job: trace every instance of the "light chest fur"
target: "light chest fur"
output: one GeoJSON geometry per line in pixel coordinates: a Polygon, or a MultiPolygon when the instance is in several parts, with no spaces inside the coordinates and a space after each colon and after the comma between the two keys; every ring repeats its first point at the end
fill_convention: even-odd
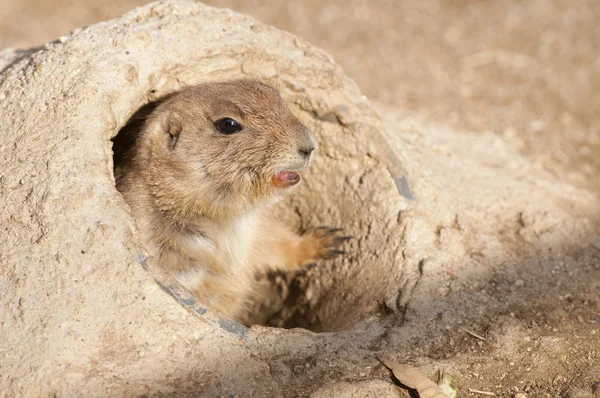
{"type": "Polygon", "coordinates": [[[189,261],[188,266],[174,274],[175,278],[192,292],[200,286],[204,286],[204,295],[209,305],[216,306],[216,298],[223,299],[219,293],[205,294],[212,291],[211,286],[217,287],[224,284],[237,293],[237,299],[251,280],[257,266],[250,261],[252,249],[255,244],[261,223],[261,210],[258,209],[226,222],[217,222],[206,219],[198,221],[190,230],[181,233],[179,237],[182,252],[188,253],[189,261]]]}

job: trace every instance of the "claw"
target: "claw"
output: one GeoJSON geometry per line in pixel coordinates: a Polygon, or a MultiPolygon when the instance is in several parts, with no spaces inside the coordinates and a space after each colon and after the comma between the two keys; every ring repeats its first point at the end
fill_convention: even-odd
{"type": "Polygon", "coordinates": [[[335,242],[340,244],[344,242],[348,241],[355,238],[352,236],[343,236],[335,239],[335,242]]]}
{"type": "Polygon", "coordinates": [[[328,257],[331,258],[341,255],[346,254],[346,252],[342,250],[330,250],[328,253],[328,257]]]}
{"type": "MultiPolygon", "coordinates": [[[[338,256],[346,254],[346,251],[336,249],[355,237],[342,234],[343,228],[334,228],[326,226],[320,226],[307,229],[302,234],[308,245],[312,246],[314,248],[315,254],[309,261],[316,259],[332,259],[338,256]]],[[[308,269],[312,269],[316,266],[312,264],[308,264],[304,266],[308,269]]]]}
{"type": "Polygon", "coordinates": [[[302,234],[303,235],[310,233],[311,233],[318,232],[316,231],[322,232],[322,236],[329,236],[334,234],[343,230],[342,228],[333,228],[326,226],[320,226],[318,227],[310,228],[304,231],[302,234]]]}

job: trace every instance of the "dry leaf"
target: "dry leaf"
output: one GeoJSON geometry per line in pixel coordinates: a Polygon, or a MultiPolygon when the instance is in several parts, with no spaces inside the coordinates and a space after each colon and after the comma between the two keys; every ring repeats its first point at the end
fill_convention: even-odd
{"type": "Polygon", "coordinates": [[[408,365],[400,364],[393,361],[389,358],[379,354],[375,355],[383,364],[385,366],[391,370],[396,378],[403,384],[410,388],[417,390],[421,398],[449,398],[438,385],[428,378],[415,368],[408,365]]]}
{"type": "Polygon", "coordinates": [[[438,384],[442,391],[451,398],[456,398],[457,396],[457,391],[451,386],[452,380],[451,376],[442,371],[441,370],[440,379],[438,383],[438,384]]]}

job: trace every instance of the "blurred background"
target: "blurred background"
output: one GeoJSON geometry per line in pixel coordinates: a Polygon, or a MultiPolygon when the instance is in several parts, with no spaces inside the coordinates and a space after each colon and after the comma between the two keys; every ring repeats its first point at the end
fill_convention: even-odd
{"type": "MultiPolygon", "coordinates": [[[[600,23],[600,0],[501,0],[418,0],[333,0],[329,1],[307,0],[288,1],[278,0],[206,0],[209,5],[230,8],[300,36],[331,53],[371,100],[429,120],[475,134],[490,132],[500,135],[512,146],[544,168],[575,185],[600,194],[600,23]]],[[[137,6],[147,3],[143,0],[3,0],[0,9],[0,48],[11,47],[27,48],[51,41],[73,29],[118,16],[137,6]]]]}

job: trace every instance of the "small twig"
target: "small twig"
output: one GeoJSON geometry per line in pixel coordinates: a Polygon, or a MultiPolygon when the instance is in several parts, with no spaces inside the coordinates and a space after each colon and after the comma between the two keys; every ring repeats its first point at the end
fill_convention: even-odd
{"type": "Polygon", "coordinates": [[[472,336],[483,341],[486,341],[486,338],[479,335],[473,332],[466,329],[467,328],[462,328],[463,330],[472,336]]]}
{"type": "Polygon", "coordinates": [[[482,391],[474,389],[468,388],[468,391],[474,393],[489,396],[495,396],[496,394],[492,392],[484,391],[482,391]]]}

